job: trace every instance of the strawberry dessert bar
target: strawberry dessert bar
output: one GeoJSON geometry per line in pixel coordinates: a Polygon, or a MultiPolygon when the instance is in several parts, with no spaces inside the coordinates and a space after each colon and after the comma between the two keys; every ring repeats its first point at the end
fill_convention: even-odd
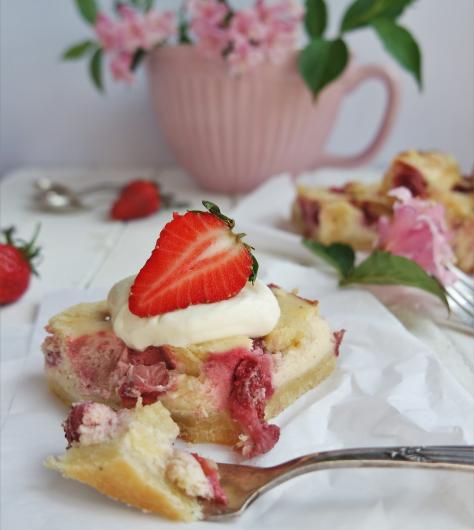
{"type": "Polygon", "coordinates": [[[391,217],[394,199],[388,195],[392,189],[400,187],[408,188],[414,197],[433,200],[444,205],[447,223],[453,235],[451,243],[459,267],[469,274],[474,274],[474,181],[472,177],[463,177],[456,162],[451,156],[436,152],[423,152],[411,150],[401,153],[393,160],[382,181],[373,185],[351,182],[339,187],[320,188],[308,186],[299,186],[292,210],[293,221],[301,233],[307,237],[325,244],[338,242],[351,244],[356,250],[367,251],[372,248],[377,236],[377,226],[379,218],[383,216],[391,217]]]}
{"type": "Polygon", "coordinates": [[[234,223],[213,204],[204,202],[208,211],[178,214],[163,228],[152,254],[137,276],[121,280],[111,290],[106,301],[74,306],[51,318],[47,327],[48,335],[43,344],[46,375],[50,389],[67,403],[89,401],[105,404],[116,410],[133,408],[139,402],[146,406],[158,401],[169,410],[173,419],[179,426],[181,438],[191,442],[211,442],[232,445],[245,456],[250,457],[269,451],[279,439],[279,427],[267,423],[300,396],[326,378],[334,369],[343,332],[334,332],[319,314],[317,302],[304,299],[275,285],[267,285],[256,278],[258,266],[249,246],[232,230],[234,223]]]}

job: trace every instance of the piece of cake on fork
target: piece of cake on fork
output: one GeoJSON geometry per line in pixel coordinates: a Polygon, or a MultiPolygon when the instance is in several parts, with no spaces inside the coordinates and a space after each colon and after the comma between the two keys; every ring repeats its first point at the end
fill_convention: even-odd
{"type": "Polygon", "coordinates": [[[63,425],[68,444],[66,452],[61,456],[48,458],[45,463],[46,467],[58,471],[64,476],[84,483],[112,498],[143,510],[157,513],[173,520],[190,521],[202,518],[202,504],[205,500],[225,504],[227,499],[220,485],[216,466],[212,461],[173,447],[180,430],[164,406],[158,403],[145,407],[139,402],[135,408],[116,411],[101,403],[82,402],[73,406],[63,425]]]}

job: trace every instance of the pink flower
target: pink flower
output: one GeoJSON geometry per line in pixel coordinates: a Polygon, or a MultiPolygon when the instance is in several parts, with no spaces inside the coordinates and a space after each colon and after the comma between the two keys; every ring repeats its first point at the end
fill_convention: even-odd
{"type": "Polygon", "coordinates": [[[106,53],[112,54],[110,66],[113,77],[117,80],[130,83],[135,79],[131,67],[133,56],[139,49],[147,51],[160,44],[177,33],[177,26],[175,14],[171,12],[160,13],[152,10],[145,14],[140,13],[122,3],[118,8],[120,19],[115,21],[103,13],[99,13],[96,19],[95,30],[102,47],[106,53]]]}
{"type": "Polygon", "coordinates": [[[265,44],[265,48],[268,59],[275,64],[281,63],[288,55],[291,50],[295,49],[296,45],[296,40],[294,35],[290,33],[274,32],[270,32],[265,44]]]}
{"type": "Polygon", "coordinates": [[[132,59],[132,55],[130,52],[122,51],[114,56],[110,63],[110,67],[112,75],[117,81],[122,81],[129,84],[133,82],[134,76],[131,70],[132,59]]]}
{"type": "Polygon", "coordinates": [[[155,46],[176,35],[177,31],[176,15],[172,12],[166,12],[162,13],[152,10],[145,15],[146,33],[146,38],[150,47],[155,46]]]}
{"type": "Polygon", "coordinates": [[[295,0],[281,0],[276,3],[268,4],[263,0],[257,0],[255,6],[235,12],[231,12],[227,5],[217,0],[189,0],[188,7],[192,17],[191,28],[196,39],[198,48],[208,57],[224,57],[228,64],[232,74],[241,74],[257,66],[265,60],[269,60],[276,63],[285,59],[292,50],[296,48],[298,37],[298,29],[304,12],[300,3],[295,0]]]}
{"type": "Polygon", "coordinates": [[[264,20],[268,28],[267,36],[262,45],[265,49],[266,55],[271,62],[278,63],[284,60],[292,50],[296,49],[298,42],[298,34],[299,28],[304,12],[301,4],[292,0],[285,0],[273,5],[266,5],[263,0],[259,0],[256,7],[262,20],[264,20]]]}
{"type": "Polygon", "coordinates": [[[394,212],[392,220],[382,217],[379,221],[377,246],[381,249],[413,260],[431,274],[439,279],[441,283],[448,285],[453,283],[456,279],[455,275],[447,268],[453,262],[454,254],[449,244],[450,234],[446,225],[443,205],[419,199],[413,198],[410,190],[404,187],[400,187],[392,190],[389,194],[399,200],[394,206],[394,212]]]}
{"type": "Polygon", "coordinates": [[[104,13],[99,13],[96,18],[95,27],[95,31],[103,49],[107,52],[117,51],[121,48],[123,37],[122,26],[120,22],[117,22],[111,19],[104,13]]]}
{"type": "Polygon", "coordinates": [[[244,73],[254,68],[265,60],[265,56],[263,50],[258,46],[253,46],[245,37],[240,39],[234,40],[231,52],[227,55],[227,59],[231,74],[236,75],[244,73]]]}
{"type": "Polygon", "coordinates": [[[144,16],[127,5],[121,4],[118,8],[119,13],[122,18],[123,38],[123,48],[124,50],[132,53],[141,48],[141,49],[148,50],[149,46],[147,35],[146,21],[144,16]]]}
{"type": "Polygon", "coordinates": [[[238,12],[232,17],[229,30],[230,38],[233,39],[240,39],[244,38],[256,45],[258,45],[262,40],[266,38],[268,31],[268,26],[260,19],[258,11],[254,8],[248,8],[250,9],[245,9],[238,12]]]}
{"type": "Polygon", "coordinates": [[[292,22],[300,22],[304,15],[304,9],[301,2],[297,0],[281,0],[277,4],[267,5],[265,4],[264,0],[257,0],[256,5],[257,8],[263,16],[270,16],[273,18],[281,18],[289,20],[292,22]]]}
{"type": "Polygon", "coordinates": [[[228,45],[229,41],[228,29],[224,27],[224,21],[229,13],[228,7],[224,4],[216,0],[191,0],[188,5],[193,18],[190,27],[196,38],[198,48],[203,55],[211,58],[221,56],[228,45]]]}
{"type": "Polygon", "coordinates": [[[225,17],[228,15],[229,11],[228,7],[223,3],[216,0],[189,0],[188,5],[189,12],[194,20],[199,20],[206,21],[209,26],[216,26],[222,23],[225,17]]]}

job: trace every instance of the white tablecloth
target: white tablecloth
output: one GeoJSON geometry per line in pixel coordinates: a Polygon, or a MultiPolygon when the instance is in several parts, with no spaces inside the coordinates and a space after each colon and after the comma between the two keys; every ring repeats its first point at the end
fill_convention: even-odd
{"type": "MultiPolygon", "coordinates": [[[[161,212],[155,216],[128,224],[114,222],[107,219],[107,210],[112,196],[97,197],[97,206],[90,211],[67,215],[57,215],[37,212],[32,207],[32,182],[37,178],[44,176],[70,184],[79,188],[87,184],[104,181],[123,182],[138,176],[158,176],[165,191],[177,193],[180,199],[189,199],[192,208],[199,207],[202,197],[214,201],[226,212],[239,205],[236,212],[239,221],[245,217],[244,213],[256,203],[262,207],[271,203],[274,208],[283,200],[275,179],[272,183],[273,197],[258,195],[245,199],[199,191],[187,177],[177,170],[162,171],[159,175],[149,170],[113,171],[57,170],[26,170],[9,175],[0,182],[0,224],[4,227],[14,224],[22,238],[26,238],[32,233],[36,222],[41,222],[41,234],[39,240],[43,247],[43,260],[39,267],[40,279],[33,278],[30,289],[20,302],[0,309],[0,327],[1,425],[4,426],[23,366],[39,304],[47,294],[60,288],[107,289],[118,279],[136,272],[148,256],[163,225],[169,218],[169,212],[161,212]]],[[[472,394],[474,387],[474,358],[471,340],[454,333],[447,333],[419,315],[401,311],[400,316],[406,327],[431,348],[442,365],[472,394]]],[[[257,226],[247,220],[244,229],[256,244],[261,241],[261,253],[269,256],[283,254],[277,240],[273,240],[264,233],[262,238],[257,226]]],[[[392,528],[381,505],[378,510],[361,515],[365,525],[357,528],[392,528]]],[[[335,288],[335,279],[328,274],[325,284],[330,291],[335,288]]],[[[285,256],[301,262],[296,252],[285,256]]],[[[451,529],[440,524],[439,528],[451,529]]],[[[287,189],[285,201],[289,200],[287,189]]]]}

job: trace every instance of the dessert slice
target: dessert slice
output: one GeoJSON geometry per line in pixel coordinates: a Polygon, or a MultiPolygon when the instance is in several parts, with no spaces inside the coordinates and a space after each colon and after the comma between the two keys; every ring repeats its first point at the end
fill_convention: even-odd
{"type": "Polygon", "coordinates": [[[387,193],[392,189],[399,187],[405,187],[409,189],[414,197],[427,198],[434,198],[438,192],[450,192],[462,179],[458,164],[452,156],[436,151],[422,151],[410,150],[401,153],[394,158],[382,181],[382,192],[387,193]]]}
{"type": "Polygon", "coordinates": [[[67,453],[59,457],[49,457],[45,463],[46,467],[58,471],[65,477],[77,480],[114,499],[143,510],[157,513],[174,520],[190,521],[202,518],[202,503],[204,499],[226,504],[226,496],[220,485],[215,464],[211,461],[172,447],[180,430],[172,420],[168,411],[159,403],[144,407],[140,402],[134,410],[123,409],[117,412],[105,405],[91,402],[82,402],[73,406],[63,426],[68,443],[67,453]]]}
{"type": "Polygon", "coordinates": [[[472,229],[474,218],[474,194],[473,179],[461,176],[459,167],[453,157],[437,152],[425,152],[412,150],[401,153],[395,157],[381,182],[372,185],[350,182],[341,187],[319,188],[299,185],[292,209],[293,223],[305,237],[327,244],[338,242],[350,244],[355,250],[364,251],[371,250],[376,240],[378,219],[382,216],[391,217],[394,200],[388,194],[393,188],[404,187],[409,189],[413,196],[440,202],[444,205],[447,223],[453,235],[451,244],[457,258],[457,265],[469,274],[474,274],[474,233],[472,229]]]}
{"type": "Polygon", "coordinates": [[[317,302],[309,301],[275,286],[267,286],[255,278],[257,266],[248,246],[242,242],[242,234],[232,234],[233,221],[222,215],[216,206],[205,202],[210,212],[189,212],[182,216],[177,215],[165,226],[149,259],[138,275],[121,281],[112,288],[106,302],[79,305],[68,309],[52,318],[46,328],[49,334],[43,345],[46,374],[50,388],[68,403],[84,400],[103,402],[115,408],[131,408],[140,400],[146,405],[160,400],[180,427],[182,438],[192,442],[212,442],[233,445],[247,457],[267,452],[279,439],[279,427],[266,423],[301,395],[327,377],[334,368],[342,333],[332,333],[326,321],[319,316],[317,302]]]}
{"type": "MultiPolygon", "coordinates": [[[[169,410],[180,427],[182,437],[191,442],[212,442],[232,445],[237,443],[248,457],[270,449],[278,438],[277,430],[265,430],[266,421],[277,415],[301,395],[326,378],[335,368],[341,336],[340,332],[333,333],[328,324],[319,314],[318,302],[309,301],[273,285],[268,290],[278,307],[279,319],[267,335],[254,337],[238,335],[182,346],[149,346],[142,351],[132,349],[115,334],[107,302],[77,305],[64,311],[50,320],[47,329],[50,334],[43,343],[46,376],[50,389],[68,404],[84,400],[98,401],[116,408],[133,407],[139,397],[147,404],[160,400],[169,410]]],[[[118,290],[125,296],[126,291],[119,286],[118,290]]]]}
{"type": "Polygon", "coordinates": [[[349,182],[341,187],[320,188],[305,186],[297,186],[297,196],[292,209],[292,220],[299,230],[305,237],[319,241],[324,244],[338,242],[351,244],[356,250],[368,250],[372,248],[376,234],[376,225],[380,216],[390,213],[393,200],[380,193],[380,187],[376,185],[370,186],[354,182],[349,182]]]}

